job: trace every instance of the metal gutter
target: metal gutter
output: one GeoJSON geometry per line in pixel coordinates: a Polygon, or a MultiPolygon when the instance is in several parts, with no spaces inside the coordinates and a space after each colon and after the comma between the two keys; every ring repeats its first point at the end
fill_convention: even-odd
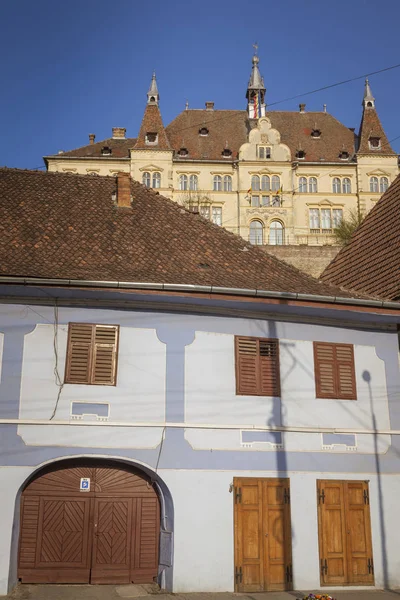
{"type": "Polygon", "coordinates": [[[222,294],[229,295],[292,300],[331,303],[329,304],[355,305],[376,308],[387,308],[400,310],[400,302],[366,299],[349,298],[337,296],[330,296],[263,290],[184,284],[141,282],[107,281],[26,277],[0,276],[0,283],[33,286],[43,285],[48,286],[85,287],[115,289],[121,289],[156,290],[174,292],[197,292],[211,294],[222,294]]]}

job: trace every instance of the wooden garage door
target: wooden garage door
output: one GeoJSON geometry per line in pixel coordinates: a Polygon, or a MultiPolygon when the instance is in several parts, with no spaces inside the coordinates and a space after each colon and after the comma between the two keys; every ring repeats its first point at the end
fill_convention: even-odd
{"type": "Polygon", "coordinates": [[[328,480],[317,482],[318,506],[319,543],[320,561],[321,585],[374,585],[374,580],[368,483],[363,481],[337,481],[328,480]]]}
{"type": "Polygon", "coordinates": [[[24,582],[37,583],[139,583],[152,582],[157,575],[160,516],[159,500],[153,486],[139,476],[127,470],[104,467],[73,467],[50,472],[39,477],[29,484],[22,494],[18,577],[24,582]],[[90,478],[90,491],[79,492],[81,478],[90,478]]]}
{"type": "Polygon", "coordinates": [[[235,563],[235,592],[253,592],[287,590],[292,588],[291,543],[290,508],[290,494],[289,479],[234,478],[235,563]]]}

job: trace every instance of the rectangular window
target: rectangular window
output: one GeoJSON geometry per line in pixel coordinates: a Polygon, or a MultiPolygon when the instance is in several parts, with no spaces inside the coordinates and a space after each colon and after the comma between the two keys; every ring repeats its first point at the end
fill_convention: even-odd
{"type": "Polygon", "coordinates": [[[251,200],[251,206],[255,207],[259,207],[260,205],[260,199],[259,195],[252,195],[251,200]]]}
{"type": "Polygon", "coordinates": [[[261,159],[270,159],[271,157],[271,149],[270,147],[260,146],[258,148],[258,157],[261,159]]]}
{"type": "Polygon", "coordinates": [[[309,223],[310,229],[318,229],[318,231],[320,227],[319,210],[319,209],[313,208],[309,210],[309,223]]]}
{"type": "Polygon", "coordinates": [[[270,206],[270,196],[266,195],[263,195],[262,198],[262,206],[270,206]]]}
{"type": "Polygon", "coordinates": [[[331,210],[329,209],[321,209],[321,226],[322,230],[331,230],[331,210]]]}
{"type": "Polygon", "coordinates": [[[235,337],[236,386],[236,394],[241,395],[246,395],[269,396],[280,397],[279,351],[279,342],[275,339],[271,339],[248,337],[235,337]]]}
{"type": "Polygon", "coordinates": [[[200,208],[200,215],[205,218],[209,220],[210,218],[210,206],[205,205],[201,205],[200,208]]]}
{"type": "Polygon", "coordinates": [[[354,349],[352,344],[334,344],[323,342],[314,342],[314,360],[316,391],[316,398],[329,398],[357,400],[354,358],[354,349]]]}
{"type": "Polygon", "coordinates": [[[333,228],[338,228],[343,218],[343,210],[341,209],[333,209],[332,212],[332,220],[333,228]]]}
{"type": "Polygon", "coordinates": [[[119,327],[115,325],[100,325],[80,323],[69,323],[65,378],[65,383],[76,384],[109,385],[116,385],[117,353],[118,349],[119,327]]]}
{"type": "Polygon", "coordinates": [[[222,208],[220,207],[213,207],[212,210],[212,222],[217,225],[222,226],[222,208]]]}

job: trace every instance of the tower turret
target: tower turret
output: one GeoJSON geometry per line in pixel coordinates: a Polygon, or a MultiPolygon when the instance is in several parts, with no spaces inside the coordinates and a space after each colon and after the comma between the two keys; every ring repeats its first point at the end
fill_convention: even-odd
{"type": "Polygon", "coordinates": [[[246,94],[246,97],[248,101],[248,110],[249,118],[259,118],[265,115],[266,106],[265,103],[265,96],[266,90],[263,78],[260,73],[258,65],[259,63],[259,58],[257,54],[258,47],[256,43],[254,46],[255,50],[252,60],[252,70],[246,94]]]}

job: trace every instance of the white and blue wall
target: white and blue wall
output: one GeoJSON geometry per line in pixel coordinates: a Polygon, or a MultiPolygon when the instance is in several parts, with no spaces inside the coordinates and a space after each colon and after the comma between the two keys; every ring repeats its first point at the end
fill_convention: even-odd
{"type": "Polygon", "coordinates": [[[296,309],[279,306],[257,307],[256,314],[238,302],[236,315],[226,316],[223,303],[205,310],[206,302],[194,309],[179,310],[179,299],[166,306],[152,298],[151,310],[147,310],[143,296],[133,308],[100,308],[94,304],[85,308],[28,304],[0,304],[0,418],[9,422],[0,424],[0,509],[3,521],[0,542],[0,595],[16,583],[19,498],[27,479],[45,465],[72,457],[95,457],[126,462],[153,474],[165,491],[165,515],[171,519],[165,529],[173,530],[173,553],[164,584],[174,591],[234,591],[233,501],[230,489],[234,477],[290,477],[294,589],[314,589],[320,586],[318,546],[316,484],[317,479],[369,480],[371,517],[376,587],[400,587],[400,559],[396,550],[397,537],[392,524],[398,519],[395,499],[400,491],[400,438],[386,432],[400,428],[400,384],[397,335],[388,319],[343,311],[296,309]],[[63,382],[69,322],[120,324],[117,386],[62,385],[61,393],[56,381],[55,369],[63,382]],[[281,398],[236,395],[234,335],[278,338],[280,351],[281,398]],[[322,341],[354,344],[357,400],[316,399],[312,341],[322,341]],[[349,430],[341,435],[326,431],[332,428],[349,430]],[[289,431],[302,426],[315,431],[289,431]],[[275,427],[287,427],[287,431],[269,431],[275,427]],[[387,433],[362,433],[373,429],[387,433]]]}

